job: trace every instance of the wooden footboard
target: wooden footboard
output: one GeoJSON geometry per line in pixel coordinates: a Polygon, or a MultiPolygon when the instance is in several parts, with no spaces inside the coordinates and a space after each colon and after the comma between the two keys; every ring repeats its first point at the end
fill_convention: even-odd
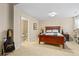
{"type": "Polygon", "coordinates": [[[45,35],[39,35],[39,45],[40,43],[40,42],[44,42],[50,44],[58,44],[63,45],[63,49],[64,47],[64,36],[57,36],[45,35]]]}

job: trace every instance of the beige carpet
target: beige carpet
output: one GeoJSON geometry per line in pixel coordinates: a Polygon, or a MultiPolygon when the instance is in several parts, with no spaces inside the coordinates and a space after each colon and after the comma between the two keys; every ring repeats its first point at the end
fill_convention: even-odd
{"type": "Polygon", "coordinates": [[[25,42],[21,45],[23,46],[21,47],[8,55],[9,56],[78,56],[79,54],[79,45],[77,43],[73,42],[66,42],[65,45],[65,49],[60,48],[62,47],[53,46],[55,45],[42,44],[42,42],[39,46],[38,42],[34,42],[28,43],[29,42],[25,42]]]}

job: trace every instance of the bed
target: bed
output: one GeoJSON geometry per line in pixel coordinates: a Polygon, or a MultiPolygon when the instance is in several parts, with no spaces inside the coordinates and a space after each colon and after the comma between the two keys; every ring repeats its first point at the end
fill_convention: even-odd
{"type": "Polygon", "coordinates": [[[45,33],[41,33],[39,36],[39,45],[41,41],[42,42],[50,44],[55,44],[62,45],[63,49],[64,48],[65,38],[64,37],[60,32],[60,26],[46,26],[45,29],[45,33]]]}

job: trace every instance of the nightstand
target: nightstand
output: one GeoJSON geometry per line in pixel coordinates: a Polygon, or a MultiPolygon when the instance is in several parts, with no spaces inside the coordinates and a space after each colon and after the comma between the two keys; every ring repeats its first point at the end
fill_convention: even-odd
{"type": "Polygon", "coordinates": [[[78,44],[79,44],[79,37],[76,37],[75,39],[78,44]]]}
{"type": "Polygon", "coordinates": [[[69,34],[62,34],[65,36],[67,42],[68,40],[69,42],[69,34]]]}

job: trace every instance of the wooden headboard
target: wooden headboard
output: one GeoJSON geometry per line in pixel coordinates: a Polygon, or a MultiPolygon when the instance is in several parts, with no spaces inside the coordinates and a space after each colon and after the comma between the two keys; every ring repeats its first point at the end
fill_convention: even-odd
{"type": "Polygon", "coordinates": [[[60,26],[46,26],[45,29],[45,31],[50,30],[54,30],[54,29],[58,30],[59,34],[60,32],[60,26]]]}

